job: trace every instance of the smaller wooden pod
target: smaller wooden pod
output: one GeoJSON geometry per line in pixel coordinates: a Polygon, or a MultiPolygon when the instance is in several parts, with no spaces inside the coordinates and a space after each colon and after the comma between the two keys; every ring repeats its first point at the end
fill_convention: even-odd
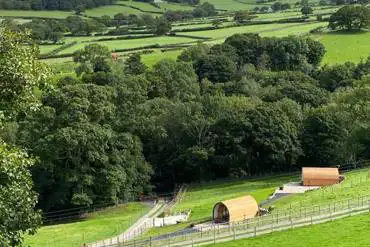
{"type": "Polygon", "coordinates": [[[340,177],[338,168],[316,167],[303,167],[302,170],[302,182],[304,186],[326,186],[336,184],[340,182],[340,177]]]}
{"type": "Polygon", "coordinates": [[[256,201],[253,197],[248,195],[249,196],[245,196],[225,201],[219,202],[214,206],[213,211],[213,219],[216,223],[225,222],[232,222],[239,221],[255,217],[258,213],[259,209],[258,205],[256,201]]]}

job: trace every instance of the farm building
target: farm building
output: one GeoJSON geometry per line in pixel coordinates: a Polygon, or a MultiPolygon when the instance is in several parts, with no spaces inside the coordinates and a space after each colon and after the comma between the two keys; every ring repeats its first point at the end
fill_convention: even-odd
{"type": "Polygon", "coordinates": [[[237,198],[220,202],[219,202],[214,206],[213,211],[213,219],[216,223],[227,222],[233,222],[242,220],[255,217],[259,213],[259,208],[257,203],[255,199],[251,196],[245,196],[237,198]]]}
{"type": "Polygon", "coordinates": [[[305,186],[324,186],[336,184],[340,182],[340,177],[338,168],[331,168],[311,167],[303,167],[302,170],[302,184],[305,186]]]}

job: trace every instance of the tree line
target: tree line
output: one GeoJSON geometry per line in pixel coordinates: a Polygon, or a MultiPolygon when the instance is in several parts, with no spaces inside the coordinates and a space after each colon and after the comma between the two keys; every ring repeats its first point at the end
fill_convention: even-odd
{"type": "Polygon", "coordinates": [[[236,34],[226,39],[224,43],[211,46],[199,44],[183,51],[177,60],[165,59],[158,62],[150,69],[144,65],[139,54],[134,54],[124,61],[114,60],[108,48],[97,44],[89,45],[75,53],[76,75],[53,79],[49,69],[37,59],[38,49],[31,41],[27,33],[13,31],[4,26],[1,30],[0,51],[0,141],[0,200],[6,207],[0,207],[0,241],[12,246],[21,245],[23,234],[34,232],[41,223],[39,208],[46,211],[102,203],[114,203],[128,201],[157,190],[171,190],[175,184],[231,177],[235,178],[270,172],[288,171],[306,165],[324,166],[341,164],[350,161],[370,158],[370,107],[370,57],[357,64],[348,62],[344,64],[319,66],[325,53],[325,48],[320,42],[304,36],[274,37],[261,37],[257,34],[236,34]]]}
{"type": "Polygon", "coordinates": [[[9,9],[32,10],[75,10],[88,8],[92,8],[104,5],[108,5],[113,4],[116,0],[81,0],[77,1],[73,0],[0,0],[0,9],[9,9]]]}

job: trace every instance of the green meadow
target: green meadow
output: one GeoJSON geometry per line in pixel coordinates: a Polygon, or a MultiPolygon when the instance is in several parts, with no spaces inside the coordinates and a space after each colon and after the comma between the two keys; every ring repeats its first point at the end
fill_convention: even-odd
{"type": "Polygon", "coordinates": [[[63,11],[41,11],[23,10],[0,10],[0,17],[21,17],[30,18],[34,17],[39,18],[57,18],[62,19],[74,14],[73,12],[63,11]]]}
{"type": "Polygon", "coordinates": [[[368,177],[368,169],[363,169],[350,172],[345,174],[346,179],[342,183],[327,187],[323,187],[323,188],[319,190],[311,191],[301,194],[293,194],[282,198],[272,204],[278,209],[293,208],[298,208],[301,206],[305,206],[325,204],[332,202],[343,200],[354,200],[361,196],[365,196],[370,195],[370,180],[368,177]]]}
{"type": "Polygon", "coordinates": [[[366,59],[370,54],[370,31],[365,31],[361,32],[350,33],[340,32],[335,32],[325,33],[312,36],[317,40],[324,44],[327,51],[322,64],[337,64],[342,63],[346,61],[357,63],[361,61],[361,59],[366,59]]]}
{"type": "Polygon", "coordinates": [[[227,242],[208,246],[223,247],[279,247],[345,247],[354,246],[361,247],[370,246],[369,230],[370,220],[370,214],[354,216],[326,223],[298,228],[279,232],[274,232],[269,234],[258,236],[254,238],[243,239],[235,241],[227,242]]]}
{"type": "Polygon", "coordinates": [[[99,240],[101,240],[118,235],[124,231],[140,217],[149,211],[149,207],[146,207],[139,203],[130,203],[130,204],[117,207],[108,208],[104,210],[89,214],[87,219],[75,222],[69,223],[46,226],[41,227],[34,236],[26,236],[24,246],[37,247],[45,246],[52,247],[78,247],[85,243],[90,243],[99,240]]]}

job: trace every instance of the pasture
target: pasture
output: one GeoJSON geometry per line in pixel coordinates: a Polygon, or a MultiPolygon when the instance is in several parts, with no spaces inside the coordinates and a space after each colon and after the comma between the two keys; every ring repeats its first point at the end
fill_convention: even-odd
{"type": "Polygon", "coordinates": [[[245,195],[252,195],[257,201],[259,203],[267,198],[270,194],[274,192],[277,187],[283,183],[298,179],[293,176],[276,176],[274,177],[269,177],[256,179],[232,180],[216,181],[208,183],[191,185],[187,190],[182,200],[175,206],[174,211],[183,211],[191,209],[192,212],[188,222],[183,223],[176,225],[159,228],[150,229],[143,237],[146,237],[152,235],[162,234],[184,229],[190,225],[190,224],[208,220],[212,217],[212,209],[217,202],[245,195]]]}
{"type": "Polygon", "coordinates": [[[20,10],[0,10],[0,18],[2,17],[6,17],[35,18],[47,18],[62,19],[74,14],[74,12],[64,11],[46,11],[20,10]]]}
{"type": "Polygon", "coordinates": [[[105,15],[111,16],[112,18],[115,14],[119,13],[132,14],[138,14],[142,13],[142,12],[133,8],[128,7],[119,5],[110,5],[106,6],[103,6],[91,9],[87,9],[85,12],[86,15],[92,17],[99,17],[105,15]]]}
{"type": "Polygon", "coordinates": [[[210,246],[223,247],[241,247],[245,246],[252,247],[310,247],[323,246],[327,247],[350,246],[370,246],[370,239],[368,236],[368,232],[370,221],[370,214],[364,215],[354,216],[326,223],[282,231],[246,239],[212,245],[210,246]]]}
{"type": "Polygon", "coordinates": [[[150,68],[159,61],[163,59],[171,59],[176,60],[179,55],[181,54],[182,50],[180,49],[178,50],[163,51],[158,50],[152,53],[148,54],[141,55],[142,62],[147,66],[150,68]]]}
{"type": "Polygon", "coordinates": [[[327,51],[321,64],[338,64],[343,63],[346,61],[357,63],[361,61],[361,59],[366,59],[370,54],[370,31],[366,32],[364,31],[362,32],[349,33],[341,32],[332,32],[312,35],[314,36],[312,37],[324,44],[327,51]]]}
{"type": "Polygon", "coordinates": [[[324,187],[320,190],[310,191],[303,194],[295,194],[284,197],[272,204],[278,209],[293,208],[298,208],[302,206],[325,204],[335,201],[350,199],[357,199],[358,196],[370,195],[370,180],[368,177],[368,169],[364,169],[360,170],[356,170],[345,174],[346,179],[342,183],[338,184],[328,187],[324,187]]]}
{"type": "Polygon", "coordinates": [[[88,243],[114,236],[123,232],[140,217],[149,211],[149,207],[146,207],[138,203],[131,203],[126,205],[122,205],[118,207],[107,208],[107,209],[89,214],[87,219],[75,222],[41,227],[34,236],[26,236],[25,241],[25,246],[36,247],[42,246],[57,247],[80,247],[84,242],[88,243]]]}
{"type": "MultiPolygon", "coordinates": [[[[122,40],[101,41],[96,43],[107,46],[112,51],[119,49],[126,49],[143,47],[157,44],[160,45],[178,44],[196,42],[197,40],[195,39],[183,37],[162,36],[160,37],[155,37],[138,39],[122,40]]],[[[79,43],[62,51],[61,54],[67,54],[75,52],[76,50],[83,49],[87,45],[95,42],[89,42],[87,43],[79,43]]]]}

